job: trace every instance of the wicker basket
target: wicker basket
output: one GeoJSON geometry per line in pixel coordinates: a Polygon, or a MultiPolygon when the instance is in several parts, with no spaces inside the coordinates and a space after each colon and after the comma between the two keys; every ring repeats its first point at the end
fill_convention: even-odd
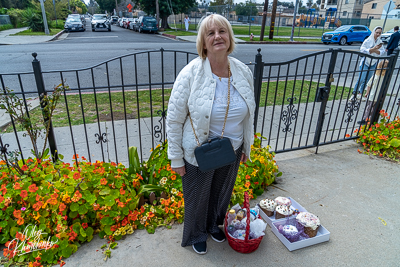
{"type": "Polygon", "coordinates": [[[256,250],[258,247],[260,243],[263,238],[263,235],[258,238],[249,240],[250,224],[250,216],[249,197],[247,191],[246,193],[245,191],[243,208],[246,208],[247,211],[246,230],[245,240],[238,239],[234,238],[228,233],[227,228],[227,223],[228,213],[226,214],[225,219],[224,227],[226,236],[228,240],[230,246],[236,251],[242,253],[250,253],[256,250]]]}

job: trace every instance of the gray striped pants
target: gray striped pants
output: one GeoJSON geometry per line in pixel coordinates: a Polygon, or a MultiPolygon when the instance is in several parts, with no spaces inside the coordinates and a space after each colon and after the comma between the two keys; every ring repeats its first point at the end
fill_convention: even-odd
{"type": "Polygon", "coordinates": [[[227,211],[233,189],[236,179],[242,153],[242,146],[235,151],[237,156],[236,160],[233,164],[214,170],[204,173],[199,170],[196,166],[190,164],[185,161],[186,174],[182,177],[183,193],[185,207],[183,236],[181,246],[188,246],[197,243],[206,241],[208,237],[208,233],[219,233],[218,225],[222,225],[227,211]]]}

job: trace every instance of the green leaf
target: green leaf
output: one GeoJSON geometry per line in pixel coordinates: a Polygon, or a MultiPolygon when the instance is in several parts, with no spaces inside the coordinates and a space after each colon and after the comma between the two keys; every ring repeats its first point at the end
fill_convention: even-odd
{"type": "Polygon", "coordinates": [[[107,245],[105,244],[101,246],[101,249],[103,249],[107,247],[107,245]]]}
{"type": "Polygon", "coordinates": [[[111,190],[110,195],[111,196],[115,199],[119,197],[120,193],[119,194],[119,190],[113,189],[115,190],[111,190]]]}
{"type": "Polygon", "coordinates": [[[88,187],[87,183],[82,182],[80,185],[80,187],[82,190],[86,190],[88,187]]]}
{"type": "Polygon", "coordinates": [[[4,228],[5,227],[7,226],[7,221],[3,220],[5,221],[1,221],[0,223],[0,227],[4,228]]]}
{"type": "Polygon", "coordinates": [[[10,229],[10,233],[11,237],[15,237],[16,234],[19,229],[18,227],[13,227],[10,229]]]}
{"type": "Polygon", "coordinates": [[[129,213],[129,208],[125,206],[125,207],[122,208],[122,211],[124,215],[128,215],[129,213]]]}
{"type": "Polygon", "coordinates": [[[400,139],[392,139],[390,142],[390,146],[392,146],[396,148],[400,146],[400,139]]]}
{"type": "Polygon", "coordinates": [[[84,229],[83,229],[81,226],[80,231],[81,236],[86,237],[87,235],[84,229]]]}
{"type": "Polygon", "coordinates": [[[68,258],[72,253],[72,248],[69,246],[66,247],[66,248],[62,250],[62,255],[64,258],[68,258]]]}
{"type": "Polygon", "coordinates": [[[83,198],[91,205],[95,203],[96,201],[96,197],[94,195],[90,194],[89,194],[83,198]]]}
{"type": "Polygon", "coordinates": [[[78,212],[76,211],[72,211],[69,213],[69,217],[71,218],[75,218],[78,214],[78,212]]]}
{"type": "Polygon", "coordinates": [[[44,231],[46,229],[46,225],[44,224],[40,224],[39,226],[39,230],[44,231]]]}
{"type": "Polygon", "coordinates": [[[115,242],[114,242],[110,244],[110,248],[112,249],[116,249],[114,248],[119,244],[115,242]]]}
{"type": "Polygon", "coordinates": [[[112,225],[114,224],[114,220],[110,217],[106,217],[102,218],[100,222],[104,225],[112,225]]]}
{"type": "Polygon", "coordinates": [[[104,231],[107,235],[112,235],[112,232],[110,228],[112,227],[110,225],[106,225],[108,226],[105,226],[104,231]]]}
{"type": "Polygon", "coordinates": [[[106,196],[104,200],[105,205],[110,206],[110,207],[114,205],[115,203],[115,201],[113,197],[111,196],[106,196]]]}
{"type": "Polygon", "coordinates": [[[104,189],[99,192],[99,195],[106,195],[110,194],[110,190],[111,191],[109,187],[108,187],[104,189]]]}
{"type": "Polygon", "coordinates": [[[92,236],[94,231],[92,227],[88,227],[86,230],[87,237],[88,236],[92,236]]]}
{"type": "Polygon", "coordinates": [[[106,234],[104,230],[102,231],[100,231],[99,234],[98,234],[101,239],[104,239],[104,237],[106,234]]]}
{"type": "Polygon", "coordinates": [[[70,209],[72,211],[78,211],[79,207],[79,204],[74,202],[74,203],[71,204],[70,209]]]}
{"type": "Polygon", "coordinates": [[[80,205],[78,211],[80,215],[86,214],[88,211],[87,207],[85,205],[81,205],[81,207],[80,205]]]}
{"type": "Polygon", "coordinates": [[[129,152],[129,168],[128,172],[130,176],[131,175],[139,172],[140,170],[140,163],[138,154],[137,149],[137,147],[131,146],[133,147],[129,147],[128,154],[129,152]]]}

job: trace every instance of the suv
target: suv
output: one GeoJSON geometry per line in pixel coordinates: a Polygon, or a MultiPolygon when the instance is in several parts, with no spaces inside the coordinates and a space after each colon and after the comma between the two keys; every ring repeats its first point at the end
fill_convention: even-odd
{"type": "Polygon", "coordinates": [[[97,29],[106,29],[109,31],[111,31],[111,23],[106,14],[94,14],[91,21],[92,31],[94,31],[97,29]]]}
{"type": "Polygon", "coordinates": [[[140,16],[134,27],[134,30],[139,32],[140,33],[146,31],[157,33],[158,31],[157,22],[155,18],[154,17],[146,16],[140,16]]]}
{"type": "Polygon", "coordinates": [[[111,23],[113,24],[117,24],[117,23],[119,19],[119,17],[117,16],[111,16],[111,23]]]}
{"type": "Polygon", "coordinates": [[[324,44],[328,45],[330,43],[338,43],[339,45],[343,45],[347,44],[350,45],[354,42],[362,42],[371,35],[371,32],[366,26],[362,25],[345,25],[338,28],[331,32],[326,32],[322,35],[321,40],[324,44]]]}

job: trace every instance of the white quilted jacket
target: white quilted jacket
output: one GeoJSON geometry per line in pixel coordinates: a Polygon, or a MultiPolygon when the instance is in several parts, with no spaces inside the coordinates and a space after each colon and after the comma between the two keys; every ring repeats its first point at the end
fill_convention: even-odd
{"type": "MultiPolygon", "coordinates": [[[[204,143],[208,139],[210,118],[215,93],[216,83],[212,76],[212,72],[208,57],[204,61],[200,58],[196,58],[181,70],[174,84],[169,101],[168,107],[166,129],[168,140],[168,156],[171,161],[171,167],[176,168],[184,166],[183,158],[189,163],[193,165],[198,166],[194,153],[197,144],[188,115],[189,110],[196,133],[200,143],[204,143]]],[[[229,57],[232,76],[232,85],[238,91],[245,101],[248,107],[249,112],[244,121],[244,142],[243,151],[249,158],[250,154],[250,147],[254,139],[253,127],[255,104],[253,88],[253,76],[251,71],[246,65],[234,58],[229,57]]]]}

